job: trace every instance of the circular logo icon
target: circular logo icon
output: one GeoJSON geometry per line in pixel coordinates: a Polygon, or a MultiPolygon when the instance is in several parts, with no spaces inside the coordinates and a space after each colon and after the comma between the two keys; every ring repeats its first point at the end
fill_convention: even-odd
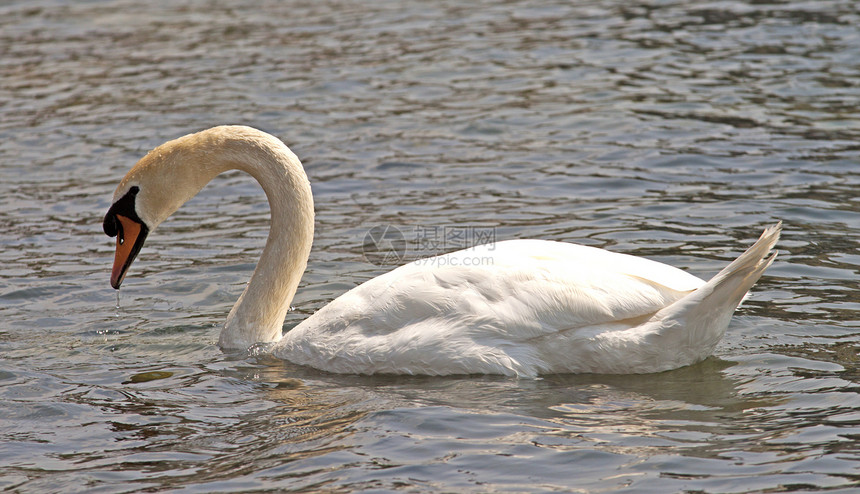
{"type": "Polygon", "coordinates": [[[363,248],[363,254],[366,260],[371,263],[379,266],[384,265],[399,264],[403,259],[406,251],[407,243],[402,233],[397,227],[390,225],[382,225],[371,228],[364,237],[363,248]]]}

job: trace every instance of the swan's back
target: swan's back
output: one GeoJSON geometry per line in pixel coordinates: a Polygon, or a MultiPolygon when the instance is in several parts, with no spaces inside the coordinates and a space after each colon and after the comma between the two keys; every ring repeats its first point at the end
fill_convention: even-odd
{"type": "Polygon", "coordinates": [[[329,371],[347,373],[450,374],[487,373],[532,376],[539,373],[600,371],[587,355],[589,341],[602,332],[632,329],[660,310],[705,284],[703,280],[670,266],[641,258],[574,244],[537,240],[509,240],[412,262],[371,280],[345,293],[293,329],[276,345],[275,354],[288,360],[329,371]],[[581,347],[576,350],[558,355],[558,344],[581,347]]]}

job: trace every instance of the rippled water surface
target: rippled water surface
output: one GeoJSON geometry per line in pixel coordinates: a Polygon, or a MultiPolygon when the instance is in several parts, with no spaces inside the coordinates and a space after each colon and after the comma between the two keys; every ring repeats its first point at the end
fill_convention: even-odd
{"type": "Polygon", "coordinates": [[[373,2],[323,1],[62,2],[6,1],[0,11],[0,488],[19,492],[248,491],[258,490],[459,492],[524,491],[736,492],[847,491],[860,487],[860,294],[860,7],[853,1],[576,1],[373,2]],[[262,354],[223,353],[216,347],[219,326],[247,280],[265,239],[269,210],[256,182],[238,173],[222,175],[153,234],[122,288],[119,308],[108,280],[114,247],[100,227],[117,181],[145,151],[171,138],[222,123],[246,123],[282,137],[303,160],[315,192],[317,219],[314,249],[286,329],[357,283],[392,268],[369,263],[363,253],[365,235],[375,226],[394,225],[416,246],[411,257],[458,247],[456,232],[482,232],[500,239],[529,237],[570,241],[646,256],[709,278],[772,223],[786,222],[779,256],[736,316],[713,358],[686,369],[644,376],[550,376],[537,381],[490,377],[429,378],[336,376],[274,360],[262,354]]]}

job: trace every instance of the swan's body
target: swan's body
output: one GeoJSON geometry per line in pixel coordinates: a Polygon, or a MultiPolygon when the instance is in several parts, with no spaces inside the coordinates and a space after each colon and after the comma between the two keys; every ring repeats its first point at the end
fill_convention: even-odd
{"type": "Polygon", "coordinates": [[[215,176],[228,169],[241,169],[253,175],[263,186],[272,208],[272,229],[260,261],[248,285],[229,314],[218,343],[224,348],[246,348],[257,342],[274,342],[273,354],[286,360],[328,371],[344,373],[453,374],[484,373],[526,376],[563,372],[632,373],[657,372],[695,363],[709,356],[722,337],[737,305],[774,259],[767,256],[779,237],[780,225],[768,228],[758,242],[708,282],[665,264],[585,246],[540,240],[504,241],[409,263],[350,290],[281,337],[283,321],[306,265],[313,237],[313,203],[309,184],[298,158],[278,139],[249,127],[225,126],[186,136],[158,147],[140,161],[120,183],[105,221],[105,232],[119,237],[111,284],[117,289],[147,234],[215,176]]]}

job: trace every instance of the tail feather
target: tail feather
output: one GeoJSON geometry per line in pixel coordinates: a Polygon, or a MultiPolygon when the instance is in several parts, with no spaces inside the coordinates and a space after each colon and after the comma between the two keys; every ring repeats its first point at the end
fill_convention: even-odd
{"type": "Polygon", "coordinates": [[[707,282],[705,286],[710,285],[718,286],[728,283],[733,279],[738,279],[740,273],[747,271],[748,275],[742,278],[749,283],[737,283],[738,289],[743,288],[743,296],[759,278],[764,271],[774,260],[776,253],[766,259],[766,257],[774,247],[780,236],[782,225],[781,221],[774,225],[767,228],[756,242],[742,254],[707,282]]]}
{"type": "Polygon", "coordinates": [[[782,221],[767,228],[756,242],[742,254],[702,286],[681,299],[658,312],[651,320],[663,321],[663,327],[668,331],[682,331],[690,349],[694,348],[704,352],[700,358],[708,356],[724,334],[734,311],[763,273],[774,261],[776,254],[768,255],[779,239],[782,221]]]}

